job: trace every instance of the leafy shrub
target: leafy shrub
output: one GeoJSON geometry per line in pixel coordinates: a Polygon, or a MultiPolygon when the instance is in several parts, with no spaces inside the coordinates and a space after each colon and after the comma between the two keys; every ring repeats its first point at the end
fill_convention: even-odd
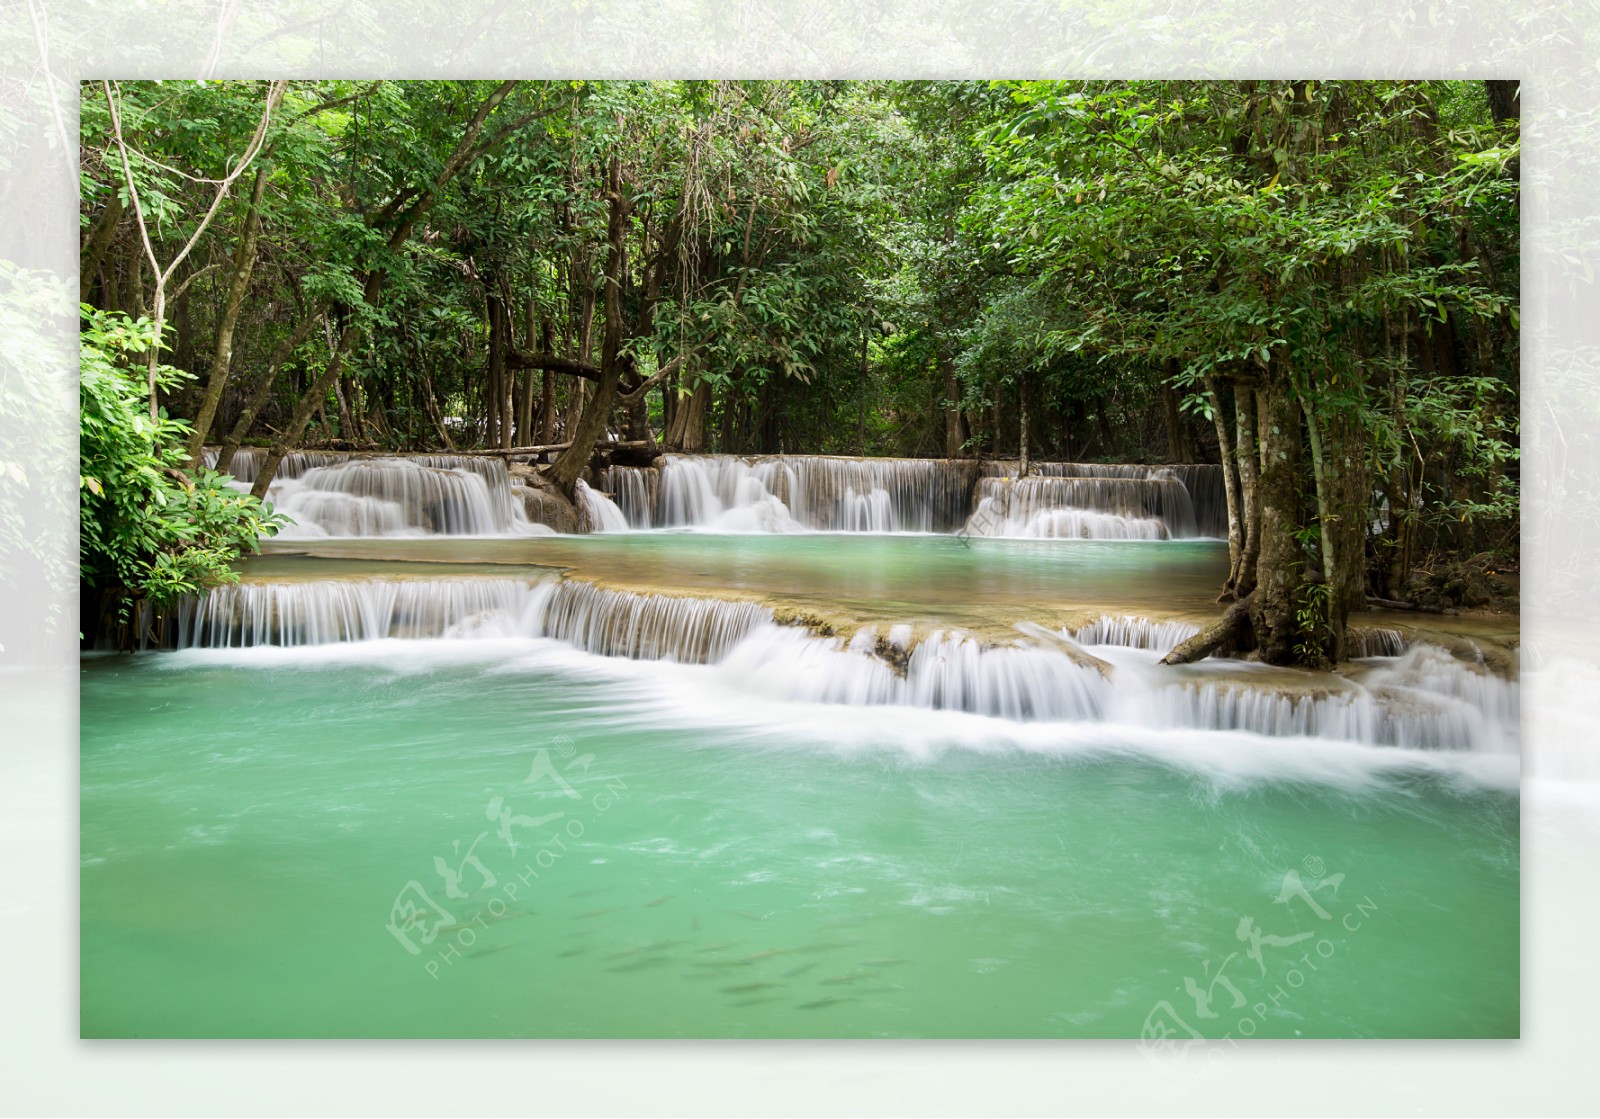
{"type": "MultiPolygon", "coordinates": [[[[153,420],[148,411],[147,369],[133,362],[156,344],[152,323],[84,306],[80,345],[80,559],[83,578],[97,587],[124,591],[127,598],[161,608],[180,597],[238,579],[230,564],[243,552],[257,550],[259,537],[274,535],[286,520],[254,497],[227,487],[224,476],[208,469],[188,470],[184,444],[190,425],[163,415],[153,420]]],[[[156,384],[168,391],[192,375],[158,364],[156,384]]]]}

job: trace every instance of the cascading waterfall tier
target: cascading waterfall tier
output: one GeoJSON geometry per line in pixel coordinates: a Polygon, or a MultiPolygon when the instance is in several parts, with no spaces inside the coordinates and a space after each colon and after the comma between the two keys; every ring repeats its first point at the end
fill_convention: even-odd
{"type": "Polygon", "coordinates": [[[1202,465],[1153,466],[1055,463],[1032,463],[1029,478],[1017,480],[1015,462],[918,459],[867,459],[790,455],[756,457],[667,455],[652,467],[611,466],[602,473],[597,485],[611,496],[631,529],[692,527],[735,532],[831,531],[844,532],[966,532],[973,535],[1134,539],[1159,539],[1226,535],[1227,518],[1219,467],[1202,465]]]}
{"type": "Polygon", "coordinates": [[[1155,622],[1143,617],[1105,615],[1073,631],[1062,631],[1063,635],[1082,645],[1100,645],[1159,651],[1164,654],[1200,631],[1200,626],[1180,621],[1155,622]]]}
{"type": "Polygon", "coordinates": [[[294,647],[386,639],[449,639],[495,637],[549,637],[594,655],[699,664],[719,661],[756,627],[772,624],[772,612],[758,603],[613,591],[574,579],[459,576],[434,578],[376,578],[272,582],[252,581],[219,587],[179,605],[176,641],[180,648],[238,648],[266,645],[294,647]]]}
{"type": "Polygon", "coordinates": [[[486,623],[501,625],[524,616],[552,590],[550,582],[492,576],[415,579],[310,580],[283,582],[244,582],[214,588],[202,597],[183,600],[178,610],[177,643],[181,648],[237,648],[263,645],[304,646],[394,638],[416,640],[470,635],[486,623]]]}
{"type": "MultiPolygon", "coordinates": [[[[1198,535],[1204,537],[1225,538],[1228,530],[1228,513],[1222,469],[1218,464],[1175,464],[1161,465],[1030,462],[1029,478],[1065,478],[1137,481],[1174,481],[1184,488],[1189,504],[1187,513],[1178,512],[1179,517],[1192,517],[1192,527],[1185,522],[1174,535],[1198,535]]],[[[989,460],[980,465],[980,474],[985,478],[1018,478],[1021,464],[1016,460],[989,460]]],[[[1175,500],[1169,497],[1165,502],[1168,507],[1177,508],[1175,500]]],[[[1100,509],[1105,507],[1091,505],[1083,508],[1100,509]]]]}
{"type": "Polygon", "coordinates": [[[633,528],[699,527],[731,531],[945,532],[958,528],[967,515],[976,464],[969,461],[918,459],[859,459],[824,456],[783,455],[758,457],[666,455],[655,468],[611,466],[601,479],[633,528]]]}
{"type": "Polygon", "coordinates": [[[681,663],[704,664],[722,661],[736,645],[758,627],[772,625],[773,612],[758,603],[638,593],[606,589],[580,581],[562,580],[529,621],[528,635],[550,637],[595,655],[642,660],[671,660],[681,663]]]}
{"type": "Polygon", "coordinates": [[[1443,650],[1418,645],[1399,657],[1373,658],[1370,672],[1322,694],[1293,695],[1278,687],[1253,685],[1245,681],[1193,679],[1160,687],[1117,710],[1117,718],[1158,729],[1191,730],[1240,730],[1268,736],[1303,736],[1418,749],[1456,749],[1486,752],[1515,752],[1519,738],[1520,685],[1459,661],[1443,650]]]}
{"type": "Polygon", "coordinates": [[[1213,661],[1186,667],[1157,667],[1159,653],[1194,630],[1187,624],[1108,616],[1068,633],[1026,627],[1014,642],[988,642],[960,631],[935,631],[917,638],[911,626],[867,627],[847,639],[776,623],[771,609],[757,602],[629,592],[547,575],[539,578],[463,577],[247,582],[218,588],[179,609],[177,643],[182,647],[304,646],[386,639],[548,638],[595,656],[704,666],[718,686],[775,701],[852,706],[901,706],[959,712],[1019,722],[1087,722],[1160,731],[1235,731],[1275,737],[1305,736],[1406,748],[1514,752],[1518,739],[1519,685],[1422,644],[1396,657],[1371,657],[1352,678],[1307,675],[1303,684],[1250,679],[1259,668],[1213,661]]]}
{"type": "MultiPolygon", "coordinates": [[[[1032,463],[1028,478],[1016,479],[1016,462],[930,459],[878,459],[791,455],[753,457],[665,455],[652,467],[610,466],[601,471],[594,487],[577,486],[581,531],[606,532],[658,528],[698,528],[729,532],[947,533],[964,529],[970,535],[1072,538],[1151,539],[1225,536],[1227,520],[1219,467],[1212,465],[1147,466],[1119,464],[1032,463]]],[[[491,455],[373,456],[310,451],[285,455],[267,497],[295,522],[285,536],[522,535],[543,531],[525,513],[528,492],[514,487],[503,458],[491,455]]],[[[256,448],[238,448],[228,468],[238,486],[256,479],[265,454],[256,448]]],[[[217,462],[217,448],[206,449],[207,466],[217,462]]]]}
{"type": "Polygon", "coordinates": [[[597,493],[580,479],[575,486],[577,502],[583,516],[583,526],[589,533],[604,532],[626,532],[629,528],[628,522],[618,505],[601,493],[597,493]]]}
{"type": "Polygon", "coordinates": [[[1032,644],[993,645],[961,633],[938,631],[911,646],[902,670],[868,651],[874,642],[815,637],[793,628],[766,625],[738,645],[719,670],[744,689],[781,700],[860,706],[895,705],[964,712],[1017,721],[1071,720],[1099,721],[1111,696],[1111,683],[1094,668],[1080,665],[1056,649],[1032,644]]]}
{"type": "MultiPolygon", "coordinates": [[[[317,452],[297,452],[283,457],[266,498],[294,522],[280,534],[286,538],[331,536],[528,535],[542,531],[527,518],[524,506],[512,490],[507,466],[499,457],[452,455],[362,456],[317,452]]],[[[228,468],[238,487],[245,488],[257,478],[262,458],[251,448],[239,448],[228,468]]],[[[217,462],[217,450],[206,450],[207,465],[217,462]]]]}
{"type": "Polygon", "coordinates": [[[1032,476],[1024,478],[984,477],[977,484],[978,505],[965,527],[972,536],[1120,539],[1163,539],[1196,536],[1194,509],[1187,490],[1174,476],[1116,477],[1032,476]]]}

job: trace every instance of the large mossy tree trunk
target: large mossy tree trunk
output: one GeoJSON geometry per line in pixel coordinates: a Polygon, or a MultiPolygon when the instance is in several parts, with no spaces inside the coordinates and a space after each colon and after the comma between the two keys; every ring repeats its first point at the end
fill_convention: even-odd
{"type": "Polygon", "coordinates": [[[1297,608],[1303,572],[1303,551],[1295,534],[1299,524],[1301,411],[1276,357],[1256,391],[1261,472],[1256,486],[1259,503],[1259,550],[1256,561],[1256,585],[1251,595],[1250,618],[1260,659],[1269,664],[1286,665],[1296,662],[1298,637],[1297,608]]]}
{"type": "Polygon", "coordinates": [[[1345,636],[1349,614],[1365,608],[1365,550],[1367,471],[1361,434],[1353,416],[1328,406],[1318,407],[1303,399],[1308,441],[1312,454],[1322,561],[1321,577],[1328,589],[1326,600],[1326,652],[1335,661],[1348,658],[1345,636]]]}

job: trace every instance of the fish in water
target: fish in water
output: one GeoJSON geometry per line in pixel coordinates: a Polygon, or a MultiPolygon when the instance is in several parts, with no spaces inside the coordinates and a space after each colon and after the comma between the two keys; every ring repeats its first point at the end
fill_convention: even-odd
{"type": "Polygon", "coordinates": [[[591,910],[580,914],[576,915],[575,919],[589,919],[620,911],[624,907],[616,906],[591,910]]]}
{"type": "Polygon", "coordinates": [[[795,949],[775,948],[755,953],[743,958],[748,961],[753,962],[772,957],[793,952],[795,949]]]}
{"type": "Polygon", "coordinates": [[[797,1005],[797,1009],[816,1009],[828,1007],[850,1001],[848,998],[840,997],[830,997],[797,1005]]]}
{"type": "Polygon", "coordinates": [[[518,946],[519,942],[515,942],[505,944],[490,946],[473,951],[470,951],[464,954],[467,958],[475,958],[484,956],[518,946]]]}
{"type": "Polygon", "coordinates": [[[663,940],[624,949],[608,955],[606,959],[618,959],[642,953],[653,953],[663,951],[669,948],[677,946],[685,942],[677,940],[663,940]]]}
{"type": "Polygon", "coordinates": [[[846,941],[828,942],[821,942],[794,949],[793,952],[806,954],[829,951],[850,947],[859,942],[858,938],[846,941]]]}
{"type": "Polygon", "coordinates": [[[633,972],[664,965],[670,962],[668,958],[660,956],[651,956],[632,963],[606,969],[611,972],[633,972]]]}
{"type": "Polygon", "coordinates": [[[819,966],[819,961],[812,961],[789,969],[783,973],[783,978],[793,978],[803,974],[819,966]]]}
{"type": "Polygon", "coordinates": [[[691,920],[690,925],[691,931],[698,932],[701,928],[701,921],[697,914],[691,916],[691,920]]]}
{"type": "Polygon", "coordinates": [[[573,957],[590,952],[590,946],[584,946],[578,948],[562,952],[558,954],[558,958],[566,958],[573,957]]]}
{"type": "Polygon", "coordinates": [[[736,1001],[732,1005],[736,1007],[748,1007],[778,1001],[775,996],[768,996],[736,1001]]]}
{"type": "Polygon", "coordinates": [[[825,985],[842,985],[851,984],[867,978],[871,978],[870,973],[858,971],[823,979],[821,983],[825,985]]]}
{"type": "Polygon", "coordinates": [[[875,958],[861,961],[861,966],[866,967],[880,968],[892,966],[908,962],[907,958],[875,958]]]}
{"type": "Polygon", "coordinates": [[[694,951],[698,954],[707,953],[724,950],[731,947],[736,946],[738,942],[720,942],[712,945],[699,948],[694,951]]]}
{"type": "Polygon", "coordinates": [[[645,907],[657,907],[665,904],[671,900],[674,895],[665,895],[651,901],[647,902],[645,907]]]}
{"type": "Polygon", "coordinates": [[[705,969],[719,969],[750,966],[750,961],[743,959],[733,960],[715,960],[695,961],[694,966],[705,969]]]}
{"type": "Polygon", "coordinates": [[[774,988],[781,985],[770,982],[754,982],[726,987],[722,989],[725,993],[739,994],[774,988]]]}
{"type": "Polygon", "coordinates": [[[770,911],[764,914],[757,914],[746,911],[725,911],[733,915],[738,916],[751,921],[765,921],[773,915],[776,911],[770,911]]]}

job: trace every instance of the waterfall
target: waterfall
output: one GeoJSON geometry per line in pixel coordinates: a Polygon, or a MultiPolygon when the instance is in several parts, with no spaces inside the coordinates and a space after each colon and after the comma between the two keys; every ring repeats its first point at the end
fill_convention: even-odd
{"type": "Polygon", "coordinates": [[[548,637],[600,656],[702,663],[718,661],[754,628],[772,621],[771,611],[756,603],[612,591],[571,579],[460,576],[456,577],[298,580],[279,582],[251,581],[219,587],[179,605],[176,643],[181,648],[241,648],[261,645],[308,646],[392,638],[413,640],[485,637],[548,637]]]}
{"type": "MultiPolygon", "coordinates": [[[[667,455],[649,467],[611,465],[600,472],[594,489],[577,488],[584,531],[608,532],[657,528],[696,528],[724,532],[948,533],[963,529],[971,535],[1049,538],[1155,539],[1226,536],[1227,514],[1219,465],[1033,463],[1028,478],[1018,480],[1016,462],[930,459],[877,459],[818,456],[667,455]]],[[[284,456],[268,498],[297,522],[285,535],[391,536],[436,534],[505,535],[534,531],[499,456],[445,455],[371,456],[309,451],[284,456]],[[481,494],[468,478],[480,479],[486,492],[481,494]]],[[[241,446],[229,467],[237,487],[245,488],[256,478],[264,453],[241,446]]],[[[218,449],[206,448],[204,461],[214,466],[218,449]]]]}
{"type": "Polygon", "coordinates": [[[724,689],[781,702],[857,706],[896,706],[966,713],[1018,722],[1093,723],[1161,731],[1235,731],[1270,737],[1311,736],[1379,746],[1513,752],[1519,738],[1520,686],[1429,646],[1417,646],[1397,657],[1375,657],[1350,678],[1266,674],[1259,666],[1222,661],[1167,668],[1153,664],[1163,649],[1193,631],[1187,624],[1106,617],[1059,636],[1027,625],[1012,642],[985,641],[961,631],[936,631],[917,639],[910,625],[860,629],[847,639],[780,624],[762,603],[613,590],[570,578],[458,577],[247,582],[220,587],[179,607],[175,639],[181,648],[321,645],[382,639],[545,638],[594,656],[701,666],[724,689]],[[1060,638],[1081,642],[1094,659],[1075,654],[1060,638]]]}
{"type": "Polygon", "coordinates": [[[606,471],[601,484],[614,493],[632,528],[695,527],[729,531],[947,532],[959,527],[968,512],[974,463],[923,459],[867,459],[790,455],[756,457],[667,455],[658,468],[612,466],[606,471]]]}
{"type": "MultiPolygon", "coordinates": [[[[505,462],[497,456],[437,455],[371,456],[318,452],[295,452],[284,457],[267,492],[267,500],[294,522],[280,534],[286,538],[331,536],[526,535],[542,531],[528,519],[522,502],[513,490],[505,462]]],[[[247,489],[257,476],[262,458],[253,448],[239,448],[229,468],[236,488],[247,489]]],[[[207,465],[215,465],[218,451],[213,447],[205,451],[207,465]]]]}
{"type": "Polygon", "coordinates": [[[865,651],[866,641],[819,638],[793,628],[772,625],[760,627],[736,647],[718,670],[743,689],[778,699],[803,702],[854,705],[894,705],[958,711],[1020,721],[1051,720],[1096,721],[1102,716],[1111,684],[1094,669],[1081,666],[1058,650],[1032,645],[987,645],[966,634],[936,632],[913,646],[901,675],[887,662],[865,651]]]}
{"type": "Polygon", "coordinates": [[[629,522],[619,507],[605,495],[594,490],[581,480],[577,480],[575,488],[578,506],[583,515],[586,530],[591,533],[614,532],[626,532],[629,528],[629,522]]]}
{"type": "Polygon", "coordinates": [[[965,527],[970,534],[982,536],[1123,539],[1159,539],[1194,535],[1194,517],[1186,489],[1174,478],[1125,479],[1121,478],[1033,477],[1020,479],[985,477],[977,485],[978,506],[965,527]]]}
{"type": "Polygon", "coordinates": [[[567,580],[560,583],[531,625],[530,635],[551,637],[593,654],[641,660],[669,660],[697,664],[717,662],[756,627],[771,623],[772,611],[758,603],[626,592],[597,587],[581,581],[567,580]]]}
{"type": "Polygon", "coordinates": [[[462,636],[471,631],[469,625],[519,617],[551,589],[547,582],[487,576],[419,579],[310,580],[286,582],[244,582],[214,588],[199,599],[185,599],[178,611],[177,642],[180,648],[235,648],[262,645],[305,646],[386,638],[419,639],[462,636]]]}
{"type": "Polygon", "coordinates": [[[1038,472],[1025,478],[1010,477],[1001,469],[1005,464],[990,463],[976,485],[977,505],[965,528],[972,535],[1009,537],[1155,539],[1197,536],[1197,523],[1192,498],[1186,485],[1170,469],[1120,465],[1041,464],[1038,472]]]}
{"type": "Polygon", "coordinates": [[[1396,657],[1408,651],[1409,644],[1401,632],[1391,628],[1350,625],[1346,630],[1347,637],[1355,646],[1355,655],[1359,657],[1396,657]]]}
{"type": "Polygon", "coordinates": [[[1083,645],[1104,645],[1158,651],[1164,654],[1200,631],[1200,627],[1190,623],[1175,621],[1156,623],[1146,618],[1129,616],[1104,616],[1073,631],[1063,630],[1062,634],[1083,645]]]}
{"type": "Polygon", "coordinates": [[[646,529],[653,527],[655,520],[654,512],[660,480],[660,469],[653,467],[608,466],[599,478],[601,488],[612,495],[612,499],[624,517],[627,527],[646,529]]]}

